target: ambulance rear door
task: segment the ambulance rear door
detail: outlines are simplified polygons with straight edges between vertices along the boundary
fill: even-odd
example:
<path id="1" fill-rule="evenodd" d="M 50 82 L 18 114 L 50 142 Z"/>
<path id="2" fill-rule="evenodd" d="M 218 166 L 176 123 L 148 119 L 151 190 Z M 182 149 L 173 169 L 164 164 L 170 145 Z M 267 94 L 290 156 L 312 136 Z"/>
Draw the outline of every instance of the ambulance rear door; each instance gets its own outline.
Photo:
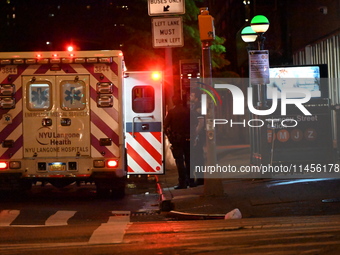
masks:
<path id="1" fill-rule="evenodd" d="M 55 76 L 51 75 L 31 76 L 23 76 L 23 93 L 24 101 L 23 112 L 24 116 L 23 121 L 24 153 L 24 157 L 28 158 L 32 157 L 45 158 L 90 156 L 90 135 L 89 96 L 89 75 L 65 75 Z"/>
<path id="2" fill-rule="evenodd" d="M 162 72 L 126 72 L 124 83 L 124 101 L 125 135 L 126 137 L 125 144 L 127 156 L 127 164 L 128 174 L 160 174 L 164 173 L 163 158 L 163 107 L 162 84 Z"/>

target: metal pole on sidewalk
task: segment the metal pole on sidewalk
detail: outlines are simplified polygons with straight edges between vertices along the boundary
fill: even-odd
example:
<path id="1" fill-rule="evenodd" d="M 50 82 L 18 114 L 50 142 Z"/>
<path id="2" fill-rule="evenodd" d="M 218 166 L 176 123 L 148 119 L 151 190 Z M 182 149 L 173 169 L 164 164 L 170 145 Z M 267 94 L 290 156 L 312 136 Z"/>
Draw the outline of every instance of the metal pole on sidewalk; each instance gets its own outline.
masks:
<path id="1" fill-rule="evenodd" d="M 201 42 L 202 42 L 202 63 L 203 83 L 212 86 L 212 72 L 211 55 L 211 51 L 210 47 L 212 42 L 215 38 L 214 18 L 210 15 L 207 7 L 202 7 L 204 8 L 200 8 L 200 13 L 198 16 L 199 29 Z M 208 96 L 207 101 L 207 113 L 205 117 L 206 121 L 206 148 L 207 152 L 206 157 L 206 166 L 211 166 L 215 167 L 217 162 L 216 153 L 216 144 L 215 131 L 213 125 L 213 121 L 215 117 L 214 106 L 212 100 Z M 222 196 L 224 192 L 221 179 L 215 179 L 211 178 L 212 176 L 208 176 L 208 173 L 205 173 L 204 188 L 204 194 L 207 196 Z"/>
<path id="2" fill-rule="evenodd" d="M 165 79 L 165 87 L 164 85 L 165 93 L 165 100 L 166 110 L 171 109 L 173 105 L 172 102 L 172 97 L 174 93 L 173 74 L 173 67 L 172 52 L 172 48 L 168 47 L 169 48 L 165 48 L 165 62 L 166 66 Z"/>
<path id="3" fill-rule="evenodd" d="M 216 166 L 217 162 L 216 153 L 216 142 L 215 131 L 213 125 L 213 120 L 215 117 L 215 113 L 214 104 L 210 97 L 207 101 L 206 129 L 206 147 L 207 151 L 206 156 L 206 166 Z M 207 41 L 203 41 L 202 44 L 203 81 L 205 84 L 212 85 L 212 76 L 211 53 L 210 47 L 212 42 Z M 208 173 L 205 173 L 204 190 L 204 194 L 207 196 L 222 196 L 224 192 L 221 179 L 213 178 L 207 178 Z"/>

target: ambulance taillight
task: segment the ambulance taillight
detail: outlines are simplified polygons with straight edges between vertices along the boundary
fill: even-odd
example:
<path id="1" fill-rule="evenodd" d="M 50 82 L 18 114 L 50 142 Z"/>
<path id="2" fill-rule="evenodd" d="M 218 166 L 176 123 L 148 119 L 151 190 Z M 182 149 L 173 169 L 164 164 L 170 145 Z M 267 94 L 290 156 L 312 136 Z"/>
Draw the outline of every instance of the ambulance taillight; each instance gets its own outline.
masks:
<path id="1" fill-rule="evenodd" d="M 110 168 L 114 168 L 118 167 L 118 160 L 114 159 L 110 159 L 105 162 L 105 160 L 94 160 L 94 165 L 92 165 L 96 168 L 102 168 L 106 167 Z"/>
<path id="2" fill-rule="evenodd" d="M 6 162 L 0 161 L 0 170 L 4 170 L 8 168 L 8 163 Z"/>
<path id="3" fill-rule="evenodd" d="M 118 160 L 108 160 L 107 162 L 107 166 L 110 168 L 116 168 L 118 165 Z"/>

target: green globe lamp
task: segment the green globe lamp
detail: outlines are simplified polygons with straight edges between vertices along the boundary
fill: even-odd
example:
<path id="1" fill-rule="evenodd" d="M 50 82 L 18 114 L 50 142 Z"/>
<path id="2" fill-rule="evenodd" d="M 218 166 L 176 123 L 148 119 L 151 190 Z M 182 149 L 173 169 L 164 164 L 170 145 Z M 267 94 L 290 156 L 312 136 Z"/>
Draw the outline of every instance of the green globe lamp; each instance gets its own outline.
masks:
<path id="1" fill-rule="evenodd" d="M 262 15 L 258 15 L 252 18 L 250 25 L 251 27 L 256 33 L 261 34 L 265 33 L 268 29 L 270 24 L 268 19 L 264 16 Z"/>
<path id="2" fill-rule="evenodd" d="M 247 26 L 243 28 L 241 32 L 241 37 L 243 41 L 248 43 L 255 42 L 257 38 L 257 33 L 250 27 L 252 26 Z"/>

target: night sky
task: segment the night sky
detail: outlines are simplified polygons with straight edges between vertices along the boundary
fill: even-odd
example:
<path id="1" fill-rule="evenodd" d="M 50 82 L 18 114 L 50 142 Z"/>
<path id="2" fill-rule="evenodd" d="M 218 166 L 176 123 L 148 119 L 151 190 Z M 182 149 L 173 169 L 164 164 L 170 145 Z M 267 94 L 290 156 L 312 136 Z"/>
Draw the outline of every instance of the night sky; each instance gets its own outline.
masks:
<path id="1" fill-rule="evenodd" d="M 17 1 L 8 1 L 0 1 L 0 8 L 5 15 L 1 15 L 0 20 L 0 28 L 2 32 L 0 36 L 0 51 L 7 51 L 53 50 L 63 50 L 68 44 L 72 43 L 82 50 L 113 49 L 118 49 L 123 42 L 124 28 L 122 21 L 122 17 L 126 15 L 127 9 L 122 5 L 117 5 L 117 1 L 100 1 L 79 0 L 65 1 L 61 0 L 57 1 L 35 1 L 31 0 Z M 50 45 L 45 43 L 50 41 Z"/>

